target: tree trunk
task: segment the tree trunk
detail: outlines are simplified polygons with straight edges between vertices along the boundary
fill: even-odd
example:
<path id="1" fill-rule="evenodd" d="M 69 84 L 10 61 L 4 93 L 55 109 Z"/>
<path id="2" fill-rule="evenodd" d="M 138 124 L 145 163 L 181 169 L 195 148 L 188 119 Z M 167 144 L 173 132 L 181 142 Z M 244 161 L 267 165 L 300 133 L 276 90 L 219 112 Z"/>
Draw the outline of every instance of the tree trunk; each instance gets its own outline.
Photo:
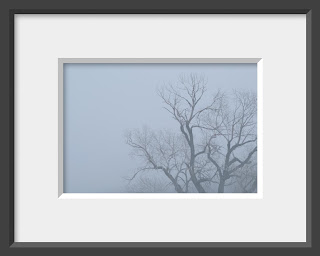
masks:
<path id="1" fill-rule="evenodd" d="M 196 188 L 199 193 L 206 193 L 206 192 L 199 182 L 198 181 L 194 181 L 196 182 L 193 182 Z"/>
<path id="2" fill-rule="evenodd" d="M 218 193 L 224 193 L 225 181 L 224 179 L 220 179 L 220 181 L 218 189 Z"/>
<path id="3" fill-rule="evenodd" d="M 189 134 L 189 139 L 188 143 L 190 147 L 190 166 L 189 171 L 191 178 L 192 181 L 195 187 L 199 193 L 205 193 L 205 191 L 204 189 L 198 180 L 196 176 L 194 171 L 195 159 L 195 149 L 193 135 L 192 129 L 189 126 L 189 124 L 187 124 L 186 127 Z"/>
<path id="4" fill-rule="evenodd" d="M 165 175 L 170 179 L 174 186 L 177 193 L 183 193 L 183 189 L 181 187 L 178 183 L 168 171 L 164 171 Z"/>
<path id="5" fill-rule="evenodd" d="M 183 191 L 180 185 L 178 184 L 173 185 L 175 186 L 175 189 L 177 193 L 183 193 Z"/>
<path id="6" fill-rule="evenodd" d="M 189 174 L 190 172 L 191 179 L 194 185 L 199 193 L 205 193 L 205 191 L 196 177 L 195 173 L 194 172 L 194 156 L 191 156 L 191 168 L 189 170 Z"/>

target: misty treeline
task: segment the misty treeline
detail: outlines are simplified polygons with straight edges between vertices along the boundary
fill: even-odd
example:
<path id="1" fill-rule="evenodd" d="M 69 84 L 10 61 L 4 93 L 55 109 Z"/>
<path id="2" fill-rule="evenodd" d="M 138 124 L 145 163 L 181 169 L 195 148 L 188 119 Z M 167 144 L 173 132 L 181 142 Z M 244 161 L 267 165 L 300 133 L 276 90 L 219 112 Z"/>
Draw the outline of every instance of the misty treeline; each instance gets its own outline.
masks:
<path id="1" fill-rule="evenodd" d="M 139 160 L 140 166 L 128 179 L 128 192 L 153 192 L 164 193 L 168 192 L 189 193 L 223 193 L 227 192 L 242 193 L 253 193 L 257 191 L 257 97 L 255 92 L 244 90 L 223 91 L 217 90 L 212 94 L 207 91 L 208 82 L 205 76 L 197 74 L 180 75 L 175 83 L 168 82 L 157 92 L 169 117 L 173 118 L 177 126 L 177 133 L 170 130 L 155 131 L 147 127 L 140 129 L 128 131 L 125 136 L 127 145 L 131 147 L 133 155 Z"/>

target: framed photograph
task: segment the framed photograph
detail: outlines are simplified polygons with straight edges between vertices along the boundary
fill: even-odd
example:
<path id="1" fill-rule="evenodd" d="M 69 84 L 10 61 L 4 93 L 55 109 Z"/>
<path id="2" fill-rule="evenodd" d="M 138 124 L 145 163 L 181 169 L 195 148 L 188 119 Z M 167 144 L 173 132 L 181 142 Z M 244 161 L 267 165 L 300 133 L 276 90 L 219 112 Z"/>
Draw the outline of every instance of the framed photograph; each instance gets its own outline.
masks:
<path id="1" fill-rule="evenodd" d="M 69 248 L 77 253 L 82 247 L 95 248 L 127 247 L 164 248 L 287 247 L 311 247 L 311 110 L 312 90 L 311 34 L 311 9 L 255 9 L 209 9 L 155 9 L 150 10 L 80 9 L 10 9 L 10 56 L 9 110 L 9 157 L 8 180 L 4 181 L 9 190 L 9 251 L 19 247 Z"/>
<path id="2" fill-rule="evenodd" d="M 262 198 L 262 165 L 263 146 L 262 126 L 263 106 L 258 98 L 262 99 L 262 59 L 189 59 L 185 58 L 179 59 L 65 59 L 61 58 L 59 65 L 59 198 L 95 198 L 99 192 L 99 198 L 178 198 Z"/>

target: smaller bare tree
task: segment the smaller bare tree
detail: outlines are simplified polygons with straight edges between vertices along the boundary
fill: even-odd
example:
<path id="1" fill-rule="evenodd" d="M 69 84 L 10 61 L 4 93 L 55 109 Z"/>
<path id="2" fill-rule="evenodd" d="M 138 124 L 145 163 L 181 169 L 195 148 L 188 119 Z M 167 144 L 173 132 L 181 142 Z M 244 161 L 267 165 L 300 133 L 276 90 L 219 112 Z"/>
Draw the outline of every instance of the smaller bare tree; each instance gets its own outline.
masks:
<path id="1" fill-rule="evenodd" d="M 133 180 L 139 173 L 152 171 L 155 172 L 159 172 L 165 175 L 170 181 L 178 193 L 188 192 L 190 178 L 187 173 L 187 169 L 185 163 L 188 156 L 185 144 L 181 137 L 169 131 L 160 131 L 157 133 L 152 131 L 145 126 L 142 131 L 138 130 L 127 132 L 126 137 L 126 142 L 132 149 L 132 154 L 142 160 L 142 167 L 137 170 L 131 178 L 129 178 L 129 181 Z"/>

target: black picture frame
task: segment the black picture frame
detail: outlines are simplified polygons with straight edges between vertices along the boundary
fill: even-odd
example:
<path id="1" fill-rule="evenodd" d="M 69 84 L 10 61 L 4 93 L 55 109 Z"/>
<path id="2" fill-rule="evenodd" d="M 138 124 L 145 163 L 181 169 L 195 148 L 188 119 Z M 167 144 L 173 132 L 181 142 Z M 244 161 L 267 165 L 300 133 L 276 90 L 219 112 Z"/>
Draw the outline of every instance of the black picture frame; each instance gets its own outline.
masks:
<path id="1" fill-rule="evenodd" d="M 318 53 L 314 46 L 320 43 L 317 34 L 319 30 L 319 16 L 313 14 L 319 12 L 319 8 L 311 8 L 316 1 L 303 1 L 298 5 L 288 1 L 273 1 L 271 4 L 263 6 L 244 4 L 234 1 L 230 4 L 219 5 L 211 4 L 180 8 L 171 6 L 163 8 L 151 7 L 145 9 L 133 5 L 123 8 L 98 5 L 88 5 L 75 9 L 70 9 L 72 5 L 62 3 L 37 9 L 41 4 L 37 6 L 36 0 L 32 6 L 18 1 L 13 1 L 1 10 L 2 19 L 7 21 L 2 23 L 8 33 L 9 38 L 2 50 L 6 57 L 2 61 L 4 73 L 3 84 L 1 90 L 1 111 L 5 125 L 1 127 L 2 144 L 1 149 L 3 161 L 1 159 L 1 199 L 7 211 L 1 219 L 3 229 L 1 239 L 1 249 L 6 255 L 20 253 L 14 248 L 23 248 L 30 251 L 42 248 L 42 252 L 50 248 L 58 249 L 59 253 L 64 252 L 79 254 L 92 253 L 87 250 L 95 248 L 94 252 L 114 248 L 146 248 L 150 249 L 161 248 L 184 250 L 197 249 L 209 249 L 221 250 L 229 247 L 228 253 L 235 253 L 236 248 L 255 248 L 255 250 L 265 248 L 272 248 L 276 249 L 285 248 L 292 250 L 296 248 L 312 248 L 313 253 L 316 246 L 311 242 L 315 240 L 314 229 L 315 225 L 311 217 L 315 209 L 311 207 L 315 192 L 315 180 L 313 169 L 315 169 L 314 158 L 315 151 L 313 148 L 315 139 L 312 133 L 315 127 L 316 94 L 314 88 L 319 76 L 315 71 L 315 60 Z M 307 209 L 307 243 L 284 242 L 276 243 L 271 242 L 241 243 L 209 243 L 205 242 L 197 243 L 106 243 L 24 243 L 14 242 L 14 124 L 14 14 L 28 14 L 134 14 L 307 14 L 307 20 L 307 140 Z"/>

